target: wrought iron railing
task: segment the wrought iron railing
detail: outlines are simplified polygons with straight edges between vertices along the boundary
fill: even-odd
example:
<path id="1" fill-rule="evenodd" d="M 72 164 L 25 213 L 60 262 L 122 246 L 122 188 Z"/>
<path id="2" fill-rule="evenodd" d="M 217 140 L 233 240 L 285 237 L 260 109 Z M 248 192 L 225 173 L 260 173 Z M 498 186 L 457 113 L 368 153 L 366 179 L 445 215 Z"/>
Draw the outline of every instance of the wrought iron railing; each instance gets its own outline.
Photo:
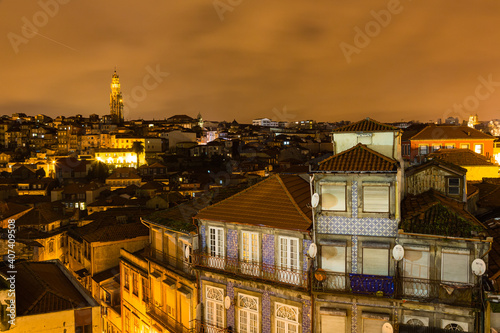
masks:
<path id="1" fill-rule="evenodd" d="M 423 279 L 358 274 L 340 273 L 322 271 L 315 274 L 312 285 L 313 291 L 318 292 L 324 292 L 357 293 L 392 298 L 422 301 L 432 303 L 439 303 L 462 306 L 473 307 L 477 305 L 480 290 L 477 285 L 461 283 Z"/>
<path id="2" fill-rule="evenodd" d="M 307 271 L 301 269 L 291 268 L 257 262 L 252 262 L 241 260 L 237 258 L 232 258 L 212 256 L 206 253 L 196 252 L 193 255 L 193 263 L 195 266 L 218 270 L 246 277 L 252 279 L 259 279 L 292 286 L 297 286 L 303 288 L 308 288 L 308 283 L 309 279 Z"/>
<path id="3" fill-rule="evenodd" d="M 194 328 L 188 328 L 165 312 L 160 308 L 152 303 L 148 303 L 146 308 L 147 314 L 151 317 L 157 322 L 169 330 L 173 332 L 186 333 L 194 333 L 199 331 Z"/>
<path id="4" fill-rule="evenodd" d="M 224 328 L 213 325 L 197 320 L 196 319 L 195 326 L 195 332 L 198 333 L 230 333 L 234 331 L 230 328 Z"/>
<path id="5" fill-rule="evenodd" d="M 399 298 L 406 299 L 410 299 L 434 303 L 439 303 L 472 307 L 476 307 L 479 297 L 480 290 L 478 285 L 469 284 L 454 282 L 442 281 L 402 277 L 398 279 L 397 292 Z"/>
<path id="6" fill-rule="evenodd" d="M 159 251 L 149 246 L 146 249 L 149 256 L 151 258 L 162 263 L 163 264 L 170 267 L 185 273 L 194 277 L 194 272 L 191 264 L 183 257 L 178 257 L 172 256 L 162 251 Z"/>

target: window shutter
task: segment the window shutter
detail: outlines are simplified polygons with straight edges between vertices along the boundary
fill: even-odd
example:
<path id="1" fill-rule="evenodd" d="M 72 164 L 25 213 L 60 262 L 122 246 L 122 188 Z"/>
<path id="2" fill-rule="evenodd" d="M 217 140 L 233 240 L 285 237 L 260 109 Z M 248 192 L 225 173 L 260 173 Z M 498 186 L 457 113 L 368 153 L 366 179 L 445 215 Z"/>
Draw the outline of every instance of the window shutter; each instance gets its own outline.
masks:
<path id="1" fill-rule="evenodd" d="M 321 314 L 321 332 L 323 333 L 336 332 L 340 333 L 342 332 L 346 332 L 346 316 Z"/>
<path id="2" fill-rule="evenodd" d="M 346 262 L 346 250 L 345 246 L 322 246 L 321 260 L 322 268 L 329 271 L 338 272 L 345 272 Z"/>
<path id="3" fill-rule="evenodd" d="M 389 249 L 369 248 L 363 248 L 363 274 L 370 275 L 381 275 L 388 276 L 389 254 Z"/>
<path id="4" fill-rule="evenodd" d="M 363 212 L 389 212 L 389 186 L 363 186 Z"/>
<path id="5" fill-rule="evenodd" d="M 363 318 L 363 333 L 378 333 L 382 332 L 382 328 L 385 321 L 380 319 L 367 318 Z"/>
<path id="6" fill-rule="evenodd" d="M 451 249 L 443 249 L 442 254 L 442 272 L 441 276 L 443 281 L 447 281 L 465 283 L 469 283 L 469 252 L 458 251 Z"/>

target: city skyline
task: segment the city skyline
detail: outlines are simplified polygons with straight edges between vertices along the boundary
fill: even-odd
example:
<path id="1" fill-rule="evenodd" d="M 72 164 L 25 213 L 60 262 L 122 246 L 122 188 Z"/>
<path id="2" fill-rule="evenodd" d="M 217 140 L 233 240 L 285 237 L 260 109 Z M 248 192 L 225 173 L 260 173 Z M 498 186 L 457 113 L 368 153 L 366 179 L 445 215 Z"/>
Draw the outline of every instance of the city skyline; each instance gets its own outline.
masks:
<path id="1" fill-rule="evenodd" d="M 0 44 L 5 85 L 1 93 L 0 114 L 22 113 L 72 116 L 71 115 L 109 114 L 110 79 L 116 66 L 122 87 L 125 119 L 164 119 L 176 114 L 195 116 L 200 112 L 205 119 L 249 122 L 254 118 L 267 117 L 279 121 L 314 119 L 319 121 L 358 120 L 370 116 L 380 121 L 418 120 L 424 121 L 479 114 L 480 120 L 498 118 L 500 74 L 495 61 L 500 54 L 500 48 L 491 47 L 498 38 L 494 19 L 500 5 L 491 1 L 479 5 L 461 1 L 439 3 L 404 1 L 365 1 L 355 4 L 333 4 L 325 2 L 314 6 L 292 1 L 274 3 L 220 0 L 209 2 L 195 1 L 179 4 L 156 1 L 149 7 L 133 2 L 80 3 L 67 0 L 47 0 L 24 4 L 6 0 L 0 2 L 0 9 L 9 14 L 0 24 L 6 36 Z"/>

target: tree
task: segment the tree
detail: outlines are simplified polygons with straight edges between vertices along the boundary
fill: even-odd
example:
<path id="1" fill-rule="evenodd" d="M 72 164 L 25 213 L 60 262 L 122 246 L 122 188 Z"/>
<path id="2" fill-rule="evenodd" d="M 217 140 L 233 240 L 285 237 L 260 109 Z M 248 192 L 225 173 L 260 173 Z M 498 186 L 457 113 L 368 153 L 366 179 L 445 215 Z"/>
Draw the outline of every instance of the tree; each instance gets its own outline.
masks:
<path id="1" fill-rule="evenodd" d="M 132 145 L 132 149 L 136 155 L 137 162 L 136 165 L 137 170 L 139 167 L 139 155 L 144 152 L 144 146 L 141 141 L 134 141 Z"/>
<path id="2" fill-rule="evenodd" d="M 108 165 L 103 162 L 99 161 L 95 161 L 97 162 L 92 163 L 91 167 L 87 176 L 89 180 L 97 179 L 101 181 L 101 182 L 105 182 L 105 180 L 108 176 L 109 174 L 109 170 Z"/>

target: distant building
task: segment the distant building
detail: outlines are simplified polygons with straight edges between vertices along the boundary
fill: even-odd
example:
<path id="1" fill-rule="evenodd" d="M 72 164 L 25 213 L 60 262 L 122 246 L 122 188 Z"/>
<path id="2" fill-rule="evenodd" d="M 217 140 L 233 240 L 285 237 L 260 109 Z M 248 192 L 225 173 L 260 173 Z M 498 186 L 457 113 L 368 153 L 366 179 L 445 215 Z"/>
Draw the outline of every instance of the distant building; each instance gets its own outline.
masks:
<path id="1" fill-rule="evenodd" d="M 273 127 L 278 127 L 278 122 L 274 121 L 268 118 L 258 118 L 252 120 L 252 125 L 256 126 Z"/>
<path id="2" fill-rule="evenodd" d="M 123 108 L 123 100 L 122 95 L 120 89 L 119 77 L 115 70 L 112 76 L 111 88 L 110 97 L 110 114 L 112 118 L 115 123 L 121 123 L 124 121 Z"/>

